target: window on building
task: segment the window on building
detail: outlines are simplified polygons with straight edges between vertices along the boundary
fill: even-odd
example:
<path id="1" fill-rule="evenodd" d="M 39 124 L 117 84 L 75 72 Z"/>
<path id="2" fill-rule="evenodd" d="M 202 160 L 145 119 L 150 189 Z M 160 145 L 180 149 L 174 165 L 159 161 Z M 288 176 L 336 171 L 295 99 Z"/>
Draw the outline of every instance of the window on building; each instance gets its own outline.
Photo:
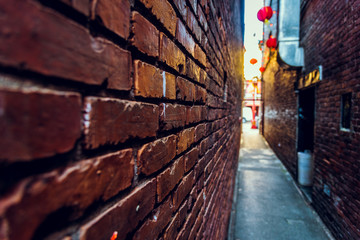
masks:
<path id="1" fill-rule="evenodd" d="M 341 128 L 346 129 L 350 129 L 351 123 L 352 105 L 351 101 L 352 95 L 351 93 L 345 93 L 347 94 L 343 94 L 341 100 Z"/>

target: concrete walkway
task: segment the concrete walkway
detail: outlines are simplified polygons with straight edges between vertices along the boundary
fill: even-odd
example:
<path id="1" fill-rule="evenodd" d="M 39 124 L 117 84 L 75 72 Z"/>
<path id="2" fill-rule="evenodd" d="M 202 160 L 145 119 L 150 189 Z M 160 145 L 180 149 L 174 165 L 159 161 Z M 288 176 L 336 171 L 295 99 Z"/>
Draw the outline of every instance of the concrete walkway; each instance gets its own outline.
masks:
<path id="1" fill-rule="evenodd" d="M 237 187 L 234 206 L 233 207 L 234 213 L 231 222 L 232 227 L 230 227 L 229 239 L 239 240 L 298 240 L 318 240 L 323 240 L 330 239 L 314 211 L 307 204 L 299 193 L 291 177 L 273 152 L 258 133 L 258 130 L 251 130 L 249 124 L 244 124 L 243 127 L 242 143 L 240 155 L 239 166 L 237 174 Z"/>

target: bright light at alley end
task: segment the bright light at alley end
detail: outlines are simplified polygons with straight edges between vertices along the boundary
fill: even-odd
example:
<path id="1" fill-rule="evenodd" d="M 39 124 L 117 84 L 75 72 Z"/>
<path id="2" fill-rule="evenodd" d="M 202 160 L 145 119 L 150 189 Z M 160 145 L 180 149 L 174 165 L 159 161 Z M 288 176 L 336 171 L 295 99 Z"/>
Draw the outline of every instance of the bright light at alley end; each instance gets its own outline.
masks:
<path id="1" fill-rule="evenodd" d="M 258 62 L 257 59 L 253 58 L 250 60 L 250 63 L 253 65 L 257 63 Z"/>

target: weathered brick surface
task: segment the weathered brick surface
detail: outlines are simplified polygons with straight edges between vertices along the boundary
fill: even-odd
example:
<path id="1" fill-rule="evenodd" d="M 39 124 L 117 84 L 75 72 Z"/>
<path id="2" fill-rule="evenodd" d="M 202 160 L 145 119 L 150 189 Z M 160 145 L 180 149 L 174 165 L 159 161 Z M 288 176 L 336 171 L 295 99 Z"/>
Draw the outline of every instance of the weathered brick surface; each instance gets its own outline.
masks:
<path id="1" fill-rule="evenodd" d="M 175 82 L 176 77 L 172 74 L 165 72 L 165 75 L 163 71 L 163 97 L 164 97 L 171 100 L 175 100 L 176 98 L 176 80 Z M 164 79 L 165 77 L 165 81 Z"/>
<path id="2" fill-rule="evenodd" d="M 191 107 L 187 107 L 186 110 L 186 124 L 196 123 L 206 119 L 202 119 L 202 107 L 200 106 L 193 106 Z"/>
<path id="3" fill-rule="evenodd" d="M 166 104 L 162 103 L 164 104 L 160 104 L 159 108 L 160 114 L 160 127 L 164 130 L 169 130 L 173 128 L 183 127 L 185 125 L 186 119 L 186 107 L 182 105 L 174 104 Z"/>
<path id="4" fill-rule="evenodd" d="M 179 185 L 178 187 L 173 194 L 172 198 L 173 200 L 173 204 L 175 209 L 179 208 L 181 203 L 190 192 L 194 183 L 194 172 L 192 171 L 182 179 L 182 181 Z"/>
<path id="5" fill-rule="evenodd" d="M 193 61 L 189 58 L 187 58 L 186 63 L 186 72 L 187 76 L 194 80 L 194 81 L 199 82 L 200 82 L 200 67 Z"/>
<path id="6" fill-rule="evenodd" d="M 192 37 L 188 32 L 185 27 L 185 25 L 180 21 L 182 20 L 178 19 L 176 27 L 176 37 L 179 42 L 183 45 L 190 54 L 194 55 L 195 42 L 194 41 Z"/>
<path id="7" fill-rule="evenodd" d="M 101 0 L 93 1 L 92 7 L 91 17 L 94 21 L 97 18 L 101 19 L 101 21 L 106 27 L 125 39 L 129 36 L 130 22 L 130 4 L 128 0 L 115 1 Z M 80 0 L 74 1 L 74 5 L 80 5 L 75 3 L 80 1 L 84 2 L 77 9 L 83 9 L 87 7 L 84 0 Z"/>
<path id="8" fill-rule="evenodd" d="M 156 97 L 158 98 L 163 96 L 163 75 L 161 70 L 149 64 L 137 60 L 134 61 L 135 67 L 134 66 L 135 76 L 135 95 L 145 97 Z"/>
<path id="9" fill-rule="evenodd" d="M 184 159 L 185 158 L 181 157 L 174 162 L 170 168 L 168 168 L 157 177 L 157 198 L 160 203 L 170 192 L 181 179 L 183 177 L 184 171 Z"/>
<path id="10" fill-rule="evenodd" d="M 163 235 L 164 240 L 169 240 L 176 239 L 176 237 L 178 233 L 178 231 L 184 222 L 188 208 L 187 202 L 185 201 L 184 203 L 179 209 L 173 219 L 170 223 L 168 227 L 165 231 L 164 236 Z"/>
<path id="11" fill-rule="evenodd" d="M 132 43 L 142 52 L 155 57 L 159 55 L 159 31 L 147 20 L 143 17 L 137 12 L 133 12 L 132 18 L 133 22 L 132 29 L 133 34 Z"/>
<path id="12" fill-rule="evenodd" d="M 139 150 L 138 155 L 138 168 L 141 173 L 148 175 L 160 169 L 174 158 L 176 154 L 176 138 L 175 134 L 170 136 L 145 145 Z"/>
<path id="13" fill-rule="evenodd" d="M 177 70 L 181 73 L 185 73 L 186 62 L 186 58 L 184 53 L 176 46 L 174 42 L 173 42 L 167 37 L 162 33 L 160 35 L 160 60 L 167 63 L 169 66 Z"/>
<path id="14" fill-rule="evenodd" d="M 195 85 L 191 82 L 181 77 L 178 77 L 176 80 L 176 87 L 177 95 L 177 99 L 187 101 L 193 102 L 195 98 Z"/>
<path id="15" fill-rule="evenodd" d="M 263 77 L 264 79 L 264 98 L 266 101 L 264 108 L 264 137 L 280 159 L 295 178 L 297 175 L 297 163 L 293 160 L 297 159 L 296 152 L 296 139 L 297 117 L 297 97 L 294 91 L 294 86 L 296 79 L 297 70 L 285 70 L 279 71 L 280 67 L 276 60 L 277 57 L 275 53 L 271 59 L 271 60 Z M 284 97 L 281 98 L 277 97 L 280 95 Z M 280 72 L 275 75 L 276 72 Z"/>
<path id="16" fill-rule="evenodd" d="M 171 219 L 173 208 L 173 206 L 171 202 L 171 198 L 169 197 L 163 204 L 153 211 L 153 215 L 149 218 L 135 234 L 133 238 L 134 239 L 142 240 L 147 239 L 157 239 L 159 234 L 163 231 L 164 227 L 168 224 Z"/>
<path id="17" fill-rule="evenodd" d="M 155 197 L 156 181 L 152 180 L 140 186 L 119 202 L 99 215 L 91 221 L 82 226 L 80 230 L 80 240 L 91 239 L 106 239 L 112 236 L 113 232 L 117 231 L 121 233 L 117 239 L 125 239 L 128 232 L 136 227 L 139 222 L 144 219 L 147 214 L 153 209 L 155 202 Z M 118 221 L 120 215 L 125 221 Z"/>
<path id="18" fill-rule="evenodd" d="M 137 137 L 142 138 L 155 136 L 158 129 L 158 114 L 159 116 L 158 106 L 149 104 L 120 100 L 107 98 L 87 97 L 84 102 L 85 136 L 85 140 L 86 148 L 91 149 L 106 144 L 115 144 L 123 142 L 131 138 Z"/>
<path id="19" fill-rule="evenodd" d="M 177 150 L 177 154 L 178 154 L 184 151 L 194 143 L 195 133 L 195 128 L 193 127 L 191 128 L 189 128 L 182 131 L 178 134 Z"/>
<path id="20" fill-rule="evenodd" d="M 145 6 L 146 7 L 151 10 L 151 11 L 160 21 L 167 29 L 173 36 L 175 36 L 176 24 L 176 20 L 177 20 L 175 12 L 170 3 L 166 0 L 160 0 L 156 1 L 152 0 L 140 0 Z"/>
<path id="21" fill-rule="evenodd" d="M 87 16 L 90 14 L 90 1 L 84 0 L 61 0 L 62 2 L 71 6 L 78 11 L 82 13 Z"/>
<path id="22" fill-rule="evenodd" d="M 10 4 L 6 1 L 0 1 L 0 7 L 3 12 L 3 16 L 0 21 L 1 29 L 0 39 L 3 44 L 0 47 L 0 62 L 5 65 L 38 72 L 48 76 L 55 76 L 89 84 L 101 85 L 107 78 L 110 88 L 125 90 L 130 90 L 131 84 L 129 75 L 130 63 L 130 53 L 116 46 L 112 43 L 102 38 L 95 38 L 90 35 L 88 30 L 68 20 L 60 14 L 50 10 L 46 10 L 29 0 L 25 1 L 16 1 L 16 4 Z M 31 19 L 37 19 L 37 24 Z"/>
<path id="23" fill-rule="evenodd" d="M 323 65 L 323 79 L 316 89 L 316 102 L 314 152 L 315 169 L 313 193 L 313 201 L 315 209 L 337 239 L 360 239 L 360 206 L 359 175 L 360 143 L 360 110 L 359 105 L 360 101 L 359 68 L 359 59 L 360 43 L 356 40 L 359 35 L 359 25 L 360 17 L 357 10 L 360 6 L 358 1 L 314 1 L 307 4 L 302 10 L 303 15 L 301 33 L 302 39 L 300 43 L 304 43 L 306 73 L 310 72 L 319 65 Z M 340 129 L 341 115 L 341 95 L 352 92 L 352 115 L 350 133 Z M 330 188 L 330 197 L 324 193 L 325 184 Z M 319 8 L 331 8 L 320 16 Z M 318 31 L 307 32 L 314 28 Z M 317 41 L 320 37 L 323 41 Z M 334 10 L 341 9 L 341 11 Z"/>
<path id="24" fill-rule="evenodd" d="M 212 0 L 191 1 L 179 0 L 64 0 L 54 1 L 16 0 L 10 5 L 8 1 L 0 0 L 0 136 L 0 239 L 108 240 L 117 231 L 117 239 L 225 239 L 231 204 L 240 138 L 239 118 L 243 88 L 242 84 L 241 55 L 243 51 L 241 22 L 240 7 L 235 0 L 216 1 Z M 227 87 L 227 103 L 223 100 L 225 80 Z"/>
<path id="25" fill-rule="evenodd" d="M 72 92 L 49 91 L 30 89 L 12 89 L 0 88 L 0 124 L 2 141 L 0 141 L 0 161 L 10 162 L 23 161 L 29 161 L 33 159 L 53 156 L 59 153 L 63 153 L 72 149 L 76 141 L 80 136 L 81 99 L 79 94 Z"/>
<path id="26" fill-rule="evenodd" d="M 31 239 L 37 227 L 51 214 L 63 208 L 74 208 L 73 217 L 69 216 L 67 220 L 73 220 L 81 215 L 93 202 L 101 199 L 106 200 L 130 186 L 134 175 L 133 170 L 134 162 L 132 158 L 132 150 L 125 150 L 110 154 L 104 156 L 82 161 L 67 167 L 64 171 L 57 170 L 41 175 L 26 179 L 19 183 L 8 199 L 1 199 L 0 203 L 1 215 L 2 220 L 7 222 L 8 226 L 7 232 L 9 239 Z M 26 217 L 17 217 L 26 211 Z M 33 221 L 27 221 L 30 217 Z M 21 228 L 23 231 L 16 231 Z"/>
<path id="27" fill-rule="evenodd" d="M 198 159 L 199 152 L 198 148 L 194 148 L 186 154 L 185 157 L 184 161 L 185 165 L 185 172 L 188 172 L 196 163 Z"/>

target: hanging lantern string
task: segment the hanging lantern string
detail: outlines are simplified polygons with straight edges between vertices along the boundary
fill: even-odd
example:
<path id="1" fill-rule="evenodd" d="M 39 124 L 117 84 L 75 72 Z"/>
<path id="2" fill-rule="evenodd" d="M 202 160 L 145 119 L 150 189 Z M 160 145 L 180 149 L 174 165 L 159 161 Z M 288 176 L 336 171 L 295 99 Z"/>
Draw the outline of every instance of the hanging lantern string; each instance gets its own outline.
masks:
<path id="1" fill-rule="evenodd" d="M 269 6 L 264 6 L 266 7 L 262 7 L 259 11 L 258 10 L 257 17 L 259 21 L 265 22 L 265 24 L 268 24 L 269 21 L 267 20 L 270 20 L 273 15 L 273 11 L 271 7 Z"/>
<path id="2" fill-rule="evenodd" d="M 257 60 L 254 58 L 253 57 L 250 61 L 251 64 L 253 65 L 257 63 Z"/>

